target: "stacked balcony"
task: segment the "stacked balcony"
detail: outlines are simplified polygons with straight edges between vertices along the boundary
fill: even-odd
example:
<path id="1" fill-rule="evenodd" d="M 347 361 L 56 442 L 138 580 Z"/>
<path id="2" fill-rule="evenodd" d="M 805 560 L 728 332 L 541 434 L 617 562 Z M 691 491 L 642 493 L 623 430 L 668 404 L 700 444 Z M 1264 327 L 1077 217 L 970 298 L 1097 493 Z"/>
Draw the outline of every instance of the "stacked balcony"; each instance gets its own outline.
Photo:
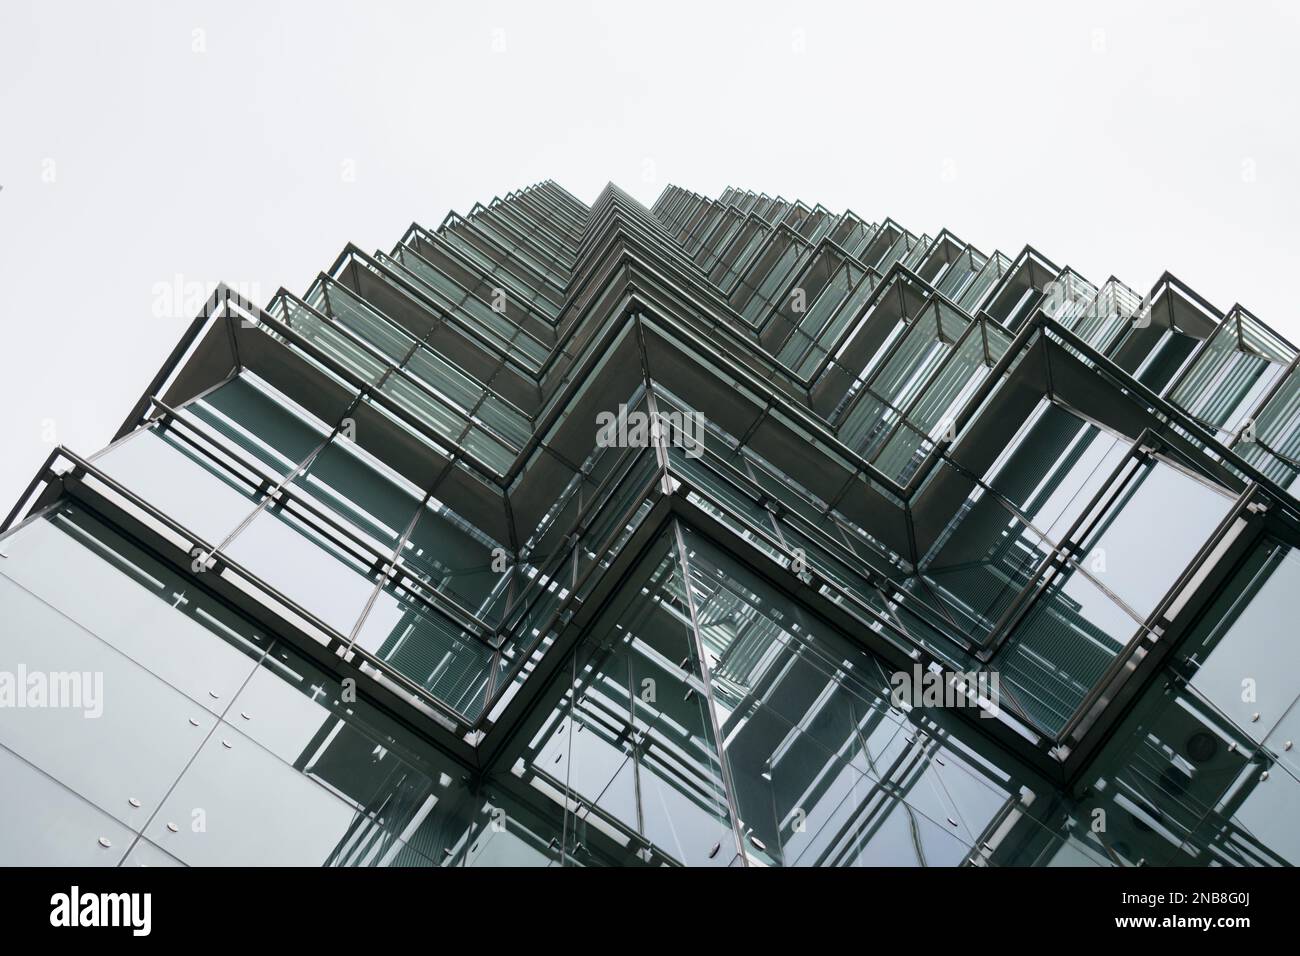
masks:
<path id="1" fill-rule="evenodd" d="M 981 865 L 1168 862 L 1261 864 L 1298 859 L 1269 807 L 1296 786 L 1289 734 L 1300 689 L 1283 682 L 1263 718 L 1232 709 L 1233 655 L 1283 653 L 1258 642 L 1283 609 L 1300 521 L 1300 381 L 1297 349 L 1240 305 L 1221 312 L 1169 274 L 1144 297 L 1113 276 L 1097 284 L 1028 246 L 1015 255 L 982 251 L 946 229 L 931 237 L 897 223 L 733 188 L 713 199 L 670 186 L 648 210 L 611 184 L 589 208 L 549 181 L 407 230 L 388 252 L 348 248 L 300 294 L 281 288 L 264 308 L 220 289 L 107 448 L 87 458 L 58 449 L 6 521 L 1 572 L 9 603 L 31 617 L 74 600 L 47 575 L 52 561 L 125 591 L 191 637 L 197 658 L 306 675 L 336 703 L 351 680 L 366 715 L 318 716 L 397 754 L 364 800 L 331 768 L 311 770 L 355 816 L 318 863 L 785 865 L 909 862 Z M 910 669 L 1000 680 L 999 698 L 937 708 L 895 700 L 892 678 Z M 223 727 L 234 718 L 194 683 L 89 608 L 77 625 L 170 683 Z M 598 441 L 597 416 L 620 409 L 654 420 L 661 440 L 614 446 Z M 140 846 L 189 863 L 223 860 L 120 816 Z M 0 725 L 1 756 L 61 777 L 34 739 Z M 1088 784 L 1133 826 L 1124 838 L 1087 831 Z M 95 805 L 114 799 L 81 777 L 66 782 Z M 701 443 L 667 425 L 700 416 Z M 481 815 L 484 798 L 511 821 L 503 831 Z M 217 785 L 181 774 L 182 793 Z M 1124 748 L 1135 727 L 1146 734 L 1139 755 Z M 184 596 L 166 609 L 143 597 Z"/>

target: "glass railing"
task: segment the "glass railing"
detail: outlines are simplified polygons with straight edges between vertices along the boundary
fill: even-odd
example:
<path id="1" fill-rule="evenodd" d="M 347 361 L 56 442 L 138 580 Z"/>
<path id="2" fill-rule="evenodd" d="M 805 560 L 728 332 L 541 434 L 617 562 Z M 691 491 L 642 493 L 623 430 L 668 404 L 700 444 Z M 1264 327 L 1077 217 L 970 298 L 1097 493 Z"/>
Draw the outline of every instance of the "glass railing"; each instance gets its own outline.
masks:
<path id="1" fill-rule="evenodd" d="M 1239 309 L 1229 315 L 1196 353 L 1170 390 L 1169 399 L 1216 433 L 1220 440 L 1231 441 L 1244 421 L 1297 357 L 1296 349 L 1253 316 Z"/>
<path id="2" fill-rule="evenodd" d="M 389 321 L 350 290 L 327 278 L 322 278 L 315 282 L 305 301 L 318 311 L 333 318 L 367 343 L 394 365 L 402 363 L 416 345 L 416 339 L 405 330 Z"/>
<path id="3" fill-rule="evenodd" d="M 417 257 L 402 251 L 399 258 L 395 259 L 382 254 L 376 257 L 379 263 L 407 277 L 418 286 L 430 291 L 439 303 L 457 318 L 466 323 L 533 372 L 539 371 L 549 354 L 549 349 L 499 313 Z"/>
<path id="4" fill-rule="evenodd" d="M 972 315 L 982 303 L 984 297 L 1001 278 L 1011 264 L 1011 260 L 999 252 L 994 252 L 965 286 L 959 297 L 953 301 L 964 311 Z"/>
<path id="5" fill-rule="evenodd" d="M 473 246 L 458 239 L 455 233 L 450 231 L 444 234 L 431 234 L 417 227 L 403 239 L 403 245 L 411 246 L 415 253 L 429 257 L 431 249 L 436 249 L 444 260 L 456 257 L 466 260 L 469 266 L 481 273 L 489 288 L 502 290 L 511 301 L 524 304 L 527 308 L 553 323 L 561 310 L 562 295 L 553 296 L 547 291 L 545 282 L 537 280 L 531 282 L 510 270 L 508 261 L 500 262 L 491 259 Z"/>
<path id="6" fill-rule="evenodd" d="M 1295 494 L 1300 473 L 1300 376 L 1293 362 L 1273 392 L 1251 416 L 1253 427 L 1240 429 L 1232 444 L 1232 449 L 1271 480 Z"/>
<path id="7" fill-rule="evenodd" d="M 500 475 L 507 471 L 531 432 L 530 424 L 522 415 L 465 377 L 457 374 L 437 355 L 423 348 L 415 349 L 401 369 L 378 361 L 360 346 L 350 342 L 352 349 L 365 357 L 365 362 L 354 361 L 349 352 L 336 350 L 328 353 L 356 375 L 366 385 L 374 386 L 376 393 L 385 396 L 451 444 L 462 444 L 482 462 Z M 298 334 L 320 327 L 333 330 L 329 323 L 311 310 L 286 296 L 281 296 L 272 304 L 271 315 L 282 313 L 291 317 L 295 323 L 289 327 Z M 470 408 L 461 408 L 443 392 L 429 386 L 427 379 L 434 379 L 450 391 Z M 318 336 L 303 335 L 312 344 L 320 345 Z M 411 378 L 410 371 L 424 374 L 426 379 Z"/>
<path id="8" fill-rule="evenodd" d="M 200 556 L 209 566 L 231 563 L 344 640 L 364 634 L 360 648 L 438 698 L 441 703 L 471 720 L 476 712 L 459 692 L 449 694 L 443 673 L 423 667 L 432 654 L 441 660 L 447 650 L 432 651 L 421 635 L 450 634 L 465 653 L 486 661 L 491 623 L 475 613 L 494 614 L 487 594 L 467 585 L 467 579 L 486 572 L 493 543 L 441 506 L 421 506 L 422 493 L 341 435 L 318 446 L 284 476 L 267 472 L 197 415 L 204 404 L 236 409 L 216 393 L 168 415 L 164 430 L 155 425 L 137 431 L 95 459 L 104 474 L 213 546 Z M 401 589 L 404 607 L 401 639 L 369 640 L 387 628 L 388 603 L 374 600 L 381 583 L 389 591 Z M 473 561 L 471 568 L 439 565 L 451 556 L 451 536 L 460 542 L 455 560 Z M 274 437 L 259 420 L 248 424 Z"/>

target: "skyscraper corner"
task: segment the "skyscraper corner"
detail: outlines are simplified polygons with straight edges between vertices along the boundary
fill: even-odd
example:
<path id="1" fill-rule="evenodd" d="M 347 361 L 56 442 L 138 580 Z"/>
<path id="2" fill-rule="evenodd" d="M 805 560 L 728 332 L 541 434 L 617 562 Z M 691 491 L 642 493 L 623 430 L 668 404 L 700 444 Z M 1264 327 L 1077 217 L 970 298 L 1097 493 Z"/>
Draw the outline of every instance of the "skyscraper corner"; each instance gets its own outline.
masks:
<path id="1" fill-rule="evenodd" d="M 731 187 L 714 199 L 669 185 L 649 209 L 610 182 L 589 207 L 550 179 L 406 231 L 388 252 L 348 247 L 300 294 L 281 288 L 264 306 L 218 286 L 103 450 L 54 449 L 0 530 L 0 863 L 8 864 L 250 866 L 1270 866 L 1295 864 L 1300 678 L 1289 642 L 1300 591 L 1300 351 L 1241 305 L 1221 310 L 1169 272 L 1144 292 L 1112 277 L 1096 283 L 1034 249 L 984 252 L 948 230 L 918 236 L 901 224 Z"/>

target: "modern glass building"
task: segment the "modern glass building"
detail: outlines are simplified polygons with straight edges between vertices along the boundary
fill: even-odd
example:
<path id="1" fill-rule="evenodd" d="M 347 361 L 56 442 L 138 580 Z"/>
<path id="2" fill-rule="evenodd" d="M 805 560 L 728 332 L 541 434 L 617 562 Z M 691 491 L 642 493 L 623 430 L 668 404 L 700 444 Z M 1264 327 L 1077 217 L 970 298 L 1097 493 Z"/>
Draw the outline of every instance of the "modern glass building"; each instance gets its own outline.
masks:
<path id="1" fill-rule="evenodd" d="M 1282 865 L 1298 861 L 1300 670 L 1292 643 L 1300 602 L 1300 352 L 1241 306 L 1222 312 L 1168 273 L 1144 297 L 1113 277 L 1097 286 L 1034 250 L 986 254 L 950 232 L 918 237 L 900 225 L 731 188 L 715 200 L 670 186 L 648 210 L 611 184 L 589 207 L 549 180 L 404 234 L 389 253 L 349 247 L 300 295 L 283 289 L 263 308 L 219 287 L 102 452 L 53 451 L 0 531 L 0 864 L 389 866 Z"/>

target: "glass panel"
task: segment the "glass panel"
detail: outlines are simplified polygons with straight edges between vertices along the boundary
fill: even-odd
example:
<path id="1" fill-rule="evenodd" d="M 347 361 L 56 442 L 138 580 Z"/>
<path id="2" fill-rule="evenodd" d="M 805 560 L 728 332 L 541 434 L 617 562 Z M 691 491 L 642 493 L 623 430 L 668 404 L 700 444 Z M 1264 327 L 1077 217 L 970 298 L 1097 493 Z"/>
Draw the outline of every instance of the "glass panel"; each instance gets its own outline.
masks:
<path id="1" fill-rule="evenodd" d="M 958 865 L 1011 798 L 996 779 L 980 779 L 955 752 L 940 749 L 890 702 L 890 671 L 874 657 L 825 626 L 695 532 L 683 528 L 701 639 L 707 653 L 727 760 L 746 837 L 746 851 L 754 860 L 771 865 Z"/>
<path id="2" fill-rule="evenodd" d="M 322 284 L 320 296 L 326 312 L 377 349 L 394 364 L 400 363 L 416 341 L 409 334 L 386 320 L 370 306 L 345 288 L 332 281 Z"/>
<path id="3" fill-rule="evenodd" d="M 4 541 L 8 558 L 0 567 L 0 572 L 213 712 L 219 713 L 253 670 L 268 642 L 262 633 L 217 600 L 74 505 L 66 502 L 55 512 L 24 527 Z"/>
<path id="4" fill-rule="evenodd" d="M 489 794 L 477 802 L 474 809 L 473 830 L 467 837 L 459 865 L 470 867 L 542 867 L 562 865 L 560 848 L 568 825 L 559 806 L 537 808 L 526 805 L 503 792 Z M 563 863 L 570 865 L 589 865 L 595 861 L 584 847 L 564 855 Z"/>
<path id="5" fill-rule="evenodd" d="M 1156 461 L 1138 471 L 1136 477 L 1108 507 L 1109 514 L 1082 544 L 1082 563 L 1097 580 L 1144 619 L 1153 610 L 1230 509 L 1234 499 L 1163 462 Z M 1152 541 L 1152 529 L 1159 529 L 1159 542 Z"/>
<path id="6" fill-rule="evenodd" d="M 1232 794 L 1216 809 L 1223 815 L 1231 814 L 1231 823 L 1224 830 L 1239 828 L 1242 832 L 1232 833 L 1228 840 L 1213 831 L 1219 826 L 1218 820 L 1208 820 L 1197 836 L 1203 840 L 1214 839 L 1225 847 L 1219 851 L 1232 865 L 1245 866 L 1271 865 L 1276 866 L 1294 866 L 1300 859 L 1300 829 L 1294 825 L 1294 810 L 1300 799 L 1300 784 L 1286 772 L 1275 770 L 1265 776 L 1263 766 L 1254 763 L 1244 771 L 1239 791 Z"/>
<path id="7" fill-rule="evenodd" d="M 139 826 L 158 805 L 216 721 L 210 713 L 8 579 L 0 578 L 0 604 L 7 627 L 0 665 L 0 697 L 13 696 L 13 706 L 0 706 L 0 743 L 129 826 Z"/>
<path id="8" fill-rule="evenodd" d="M 232 559 L 314 615 L 344 637 L 350 633 L 376 583 L 357 556 L 346 556 L 320 534 L 282 510 L 259 513 L 223 552 Z"/>
<path id="9" fill-rule="evenodd" d="M 1232 447 L 1234 451 L 1284 488 L 1288 488 L 1300 473 L 1300 372 L 1293 368 L 1287 373 L 1287 378 L 1256 416 L 1254 436 L 1247 433 L 1238 438 Z"/>
<path id="10" fill-rule="evenodd" d="M 200 456 L 167 431 L 159 432 L 155 426 L 139 430 L 94 459 L 93 463 L 108 476 L 193 533 L 214 545 L 218 544 L 254 510 L 258 496 L 248 487 L 236 482 L 232 476 Z"/>
<path id="11" fill-rule="evenodd" d="M 425 425 L 436 434 L 453 442 L 458 441 L 470 423 L 464 414 L 444 404 L 400 376 L 394 376 L 383 382 L 378 391 Z"/>
<path id="12" fill-rule="evenodd" d="M 529 723 L 513 762 L 516 775 L 535 789 L 565 795 L 570 802 L 569 851 L 581 860 L 581 847 L 594 845 L 602 833 L 639 834 L 646 844 L 639 857 L 643 863 L 666 857 L 690 865 L 728 865 L 735 856 L 735 838 L 731 830 L 705 689 L 694 672 L 690 612 L 672 536 L 661 538 L 643 567 L 640 583 L 623 588 L 548 692 L 548 702 Z"/>
<path id="13" fill-rule="evenodd" d="M 287 325 L 307 341 L 368 385 L 372 385 L 387 371 L 388 365 L 374 355 L 334 324 L 291 300 L 283 299 L 283 308 Z"/>
<path id="14" fill-rule="evenodd" d="M 453 621 L 398 585 L 384 584 L 357 634 L 355 645 L 373 654 L 471 720 L 476 719 L 486 704 L 487 684 L 491 672 L 492 652 L 486 645 L 466 632 Z"/>
<path id="15" fill-rule="evenodd" d="M 0 818 L 6 822 L 0 829 L 0 860 L 6 866 L 116 866 L 135 837 L 133 832 L 4 747 L 0 747 Z"/>
<path id="16" fill-rule="evenodd" d="M 995 496 L 975 487 L 920 562 L 921 573 L 947 608 L 961 624 L 961 629 L 977 642 L 983 642 L 1020 592 L 1027 586 L 1034 572 L 1052 548 L 1033 528 L 1022 521 Z"/>
<path id="17" fill-rule="evenodd" d="M 474 407 L 484 392 L 482 385 L 427 348 L 422 348 L 412 354 L 404 369 L 432 390 L 466 411 Z"/>
<path id="18" fill-rule="evenodd" d="M 205 866 L 429 866 L 433 863 L 412 850 L 386 825 L 384 813 L 394 812 L 383 800 L 371 806 L 357 804 L 330 790 L 265 750 L 226 723 L 217 725 L 145 831 L 149 839 L 187 864 Z M 381 795 L 394 801 L 419 799 L 410 792 L 409 782 L 389 779 Z M 321 741 L 322 749 L 333 743 Z M 315 759 L 328 759 L 318 752 Z"/>
<path id="19" fill-rule="evenodd" d="M 329 513 L 351 525 L 368 539 L 367 543 L 383 554 L 391 554 L 417 511 L 422 495 L 413 485 L 391 472 L 348 440 L 340 437 L 335 439 L 315 456 L 304 473 L 295 478 L 290 487 L 293 492 L 309 498 Z"/>
<path id="20" fill-rule="evenodd" d="M 275 648 L 231 705 L 229 712 L 239 731 L 223 724 L 214 736 L 233 745 L 221 750 L 209 746 L 196 762 L 197 776 L 188 771 L 182 787 L 213 802 L 195 804 L 205 808 L 209 837 L 214 833 L 214 813 L 220 813 L 227 838 L 234 844 L 214 858 L 183 833 L 158 832 L 159 841 L 192 862 L 268 860 L 276 866 L 295 862 L 336 865 L 441 865 L 458 853 L 467 824 L 468 801 L 464 772 L 362 699 L 346 699 L 338 681 L 284 646 Z M 274 808 L 262 813 L 258 804 L 284 803 L 286 796 L 276 796 L 279 787 L 302 800 L 306 819 L 286 822 Z M 319 825 L 326 829 L 323 833 L 305 832 Z M 179 814 L 186 804 L 182 799 L 173 811 Z"/>
<path id="21" fill-rule="evenodd" d="M 422 511 L 400 556 L 405 568 L 422 581 L 440 592 L 450 596 L 471 612 L 483 611 L 493 595 L 502 586 L 504 574 L 493 569 L 493 550 L 497 545 L 468 523 L 437 502 L 431 502 Z"/>
<path id="22" fill-rule="evenodd" d="M 1053 541 L 1058 542 L 1127 455 L 1129 442 L 1123 442 L 1044 398 L 1017 435 L 986 473 L 985 481 L 1014 505 Z"/>
<path id="23" fill-rule="evenodd" d="M 1141 622 L 1126 612 L 1086 576 L 1076 571 L 1059 577 L 1040 595 L 1014 632 L 993 658 L 993 668 L 1001 673 L 1001 684 L 1042 728 L 1054 734 L 1060 731 L 1101 677 L 1117 653 L 1141 631 Z"/>
<path id="24" fill-rule="evenodd" d="M 1220 325 L 1196 354 L 1190 367 L 1170 394 L 1171 399 L 1203 422 L 1223 433 L 1231 433 L 1254 408 L 1271 385 L 1296 356 L 1295 349 L 1248 314 L 1235 309 Z"/>
<path id="25" fill-rule="evenodd" d="M 1297 798 L 1294 779 L 1276 769 L 1268 772 L 1268 754 L 1253 750 L 1248 740 L 1207 706 L 1194 691 L 1175 689 L 1171 679 L 1158 680 L 1138 707 L 1136 718 L 1123 727 L 1099 762 L 1098 782 L 1090 788 L 1091 802 L 1106 811 L 1106 831 L 1086 839 L 1103 844 L 1111 858 L 1150 865 L 1243 866 L 1292 866 L 1300 853 L 1295 843 L 1288 808 Z"/>
<path id="26" fill-rule="evenodd" d="M 212 428 L 229 443 L 247 453 L 266 470 L 277 476 L 287 475 L 325 439 L 329 430 L 327 425 L 299 410 L 293 403 L 249 372 L 244 373 L 184 407 L 185 412 Z"/>
<path id="27" fill-rule="evenodd" d="M 1300 594 L 1300 555 L 1281 542 L 1265 539 L 1233 582 L 1232 601 L 1212 627 L 1206 627 L 1204 636 L 1188 641 L 1183 652 L 1194 671 L 1189 684 L 1255 741 L 1262 742 L 1300 697 L 1300 662 L 1293 642 L 1295 597 Z"/>

